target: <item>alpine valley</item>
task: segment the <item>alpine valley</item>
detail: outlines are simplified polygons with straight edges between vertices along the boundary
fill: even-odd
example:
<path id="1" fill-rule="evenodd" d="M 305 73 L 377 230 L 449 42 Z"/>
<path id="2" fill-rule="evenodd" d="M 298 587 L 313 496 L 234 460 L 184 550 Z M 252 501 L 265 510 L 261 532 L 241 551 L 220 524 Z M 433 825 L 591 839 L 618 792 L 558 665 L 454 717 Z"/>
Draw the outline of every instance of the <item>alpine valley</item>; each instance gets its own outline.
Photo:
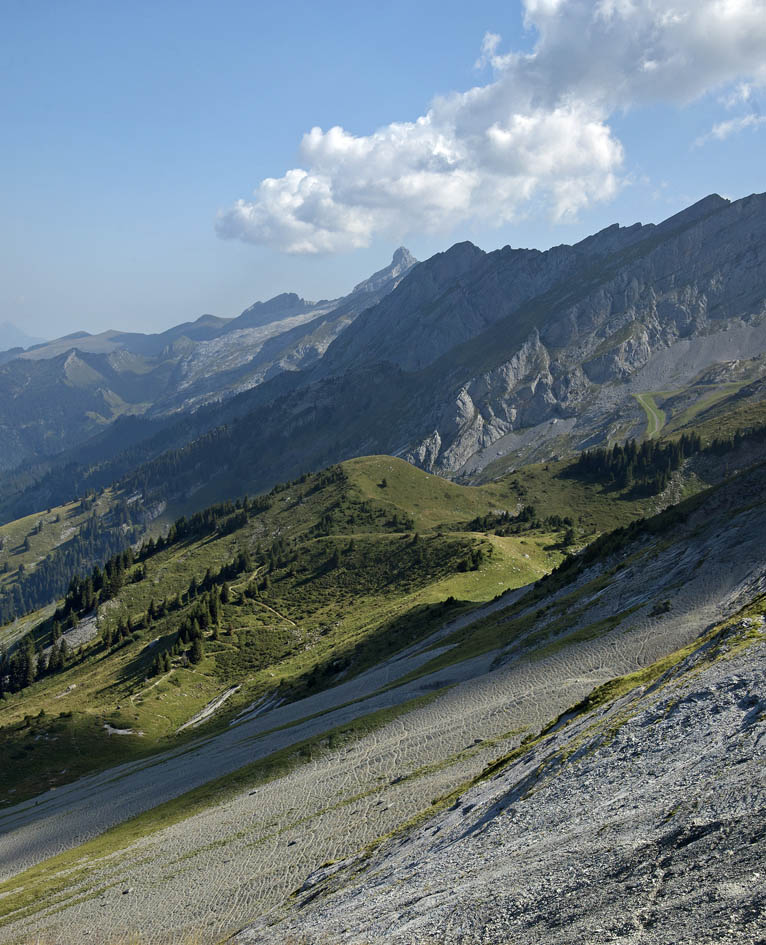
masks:
<path id="1" fill-rule="evenodd" d="M 766 194 L 730 201 L 713 194 L 658 225 L 612 226 L 570 247 L 484 251 L 466 241 L 420 263 L 405 249 L 342 299 L 309 302 L 290 292 L 251 306 L 235 319 L 204 316 L 155 335 L 111 331 L 15 345 L 0 357 L 0 943 L 376 945 L 762 943 L 766 934 L 766 341 Z"/>

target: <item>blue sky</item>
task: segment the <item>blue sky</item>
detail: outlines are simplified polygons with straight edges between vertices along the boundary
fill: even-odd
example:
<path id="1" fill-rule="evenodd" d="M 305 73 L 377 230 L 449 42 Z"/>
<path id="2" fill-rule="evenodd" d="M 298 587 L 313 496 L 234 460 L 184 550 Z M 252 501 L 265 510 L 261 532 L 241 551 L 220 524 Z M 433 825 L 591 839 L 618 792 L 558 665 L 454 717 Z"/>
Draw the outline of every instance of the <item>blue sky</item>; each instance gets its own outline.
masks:
<path id="1" fill-rule="evenodd" d="M 4 223 L 0 237 L 0 318 L 43 337 L 113 327 L 158 330 L 207 312 L 232 316 L 256 300 L 290 289 L 310 298 L 334 297 L 385 263 L 402 241 L 421 259 L 465 238 L 487 249 L 505 245 L 546 247 L 576 240 L 612 222 L 657 221 L 712 191 L 734 198 L 765 189 L 766 124 L 761 120 L 766 42 L 766 0 L 527 0 L 523 3 L 386 3 L 102 2 L 3 0 L 0 101 Z"/>

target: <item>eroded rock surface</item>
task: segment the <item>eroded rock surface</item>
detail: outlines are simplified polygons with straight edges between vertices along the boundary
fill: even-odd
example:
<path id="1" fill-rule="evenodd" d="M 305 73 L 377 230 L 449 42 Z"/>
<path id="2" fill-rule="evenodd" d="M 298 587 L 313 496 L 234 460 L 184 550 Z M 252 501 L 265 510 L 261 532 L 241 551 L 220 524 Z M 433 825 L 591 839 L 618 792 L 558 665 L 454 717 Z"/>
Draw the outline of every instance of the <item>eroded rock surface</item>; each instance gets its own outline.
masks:
<path id="1" fill-rule="evenodd" d="M 600 710 L 582 716 L 545 738 L 513 764 L 466 792 L 452 807 L 409 834 L 386 843 L 369 861 L 350 860 L 346 870 L 308 882 L 287 914 L 276 912 L 233 939 L 239 945 L 291 942 L 382 943 L 389 945 L 426 945 L 613 942 L 630 943 L 762 943 L 766 934 L 766 640 L 731 656 L 738 634 L 753 634 L 753 623 L 745 621 L 723 640 L 697 650 L 681 667 L 646 691 L 639 689 Z"/>

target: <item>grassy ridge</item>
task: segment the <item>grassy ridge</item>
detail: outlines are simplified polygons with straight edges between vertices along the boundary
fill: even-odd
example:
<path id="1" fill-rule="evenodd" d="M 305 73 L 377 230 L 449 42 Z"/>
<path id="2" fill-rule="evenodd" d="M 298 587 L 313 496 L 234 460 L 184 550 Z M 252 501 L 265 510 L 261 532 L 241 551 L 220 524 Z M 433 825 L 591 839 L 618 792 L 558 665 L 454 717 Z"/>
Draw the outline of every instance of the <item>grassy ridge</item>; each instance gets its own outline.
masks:
<path id="1" fill-rule="evenodd" d="M 7 804 L 115 762 L 142 757 L 195 735 L 195 729 L 176 735 L 179 727 L 229 686 L 242 686 L 209 725 L 221 725 L 252 701 L 278 689 L 282 698 L 294 698 L 353 675 L 425 635 L 451 617 L 511 587 L 532 582 L 561 560 L 560 533 L 537 527 L 515 537 L 465 530 L 467 521 L 501 508 L 513 513 L 520 505 L 516 490 L 504 486 L 462 487 L 428 475 L 392 457 L 371 457 L 278 488 L 249 512 L 244 523 L 233 531 L 186 537 L 128 568 L 120 592 L 100 604 L 95 615 L 100 634 L 76 652 L 68 668 L 0 701 L 0 747 L 15 764 L 0 771 L 0 802 Z M 189 662 L 189 646 L 179 641 L 178 632 L 213 594 L 224 594 L 218 623 L 203 629 L 204 655 L 198 664 Z M 40 615 L 31 625 L 41 647 L 50 642 L 50 624 Z M 152 675 L 157 652 L 177 646 L 167 671 Z M 247 567 L 223 582 L 213 576 L 244 556 Z M 1 630 L 5 641 L 13 640 L 14 627 Z M 133 734 L 110 735 L 104 725 Z"/>

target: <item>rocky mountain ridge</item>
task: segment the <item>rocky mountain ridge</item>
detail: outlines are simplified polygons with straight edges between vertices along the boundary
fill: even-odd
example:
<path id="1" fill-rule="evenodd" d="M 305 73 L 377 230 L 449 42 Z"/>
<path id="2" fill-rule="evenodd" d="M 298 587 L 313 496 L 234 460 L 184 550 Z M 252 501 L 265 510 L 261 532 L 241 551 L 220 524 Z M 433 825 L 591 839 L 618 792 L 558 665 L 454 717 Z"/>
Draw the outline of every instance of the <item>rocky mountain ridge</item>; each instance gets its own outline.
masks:
<path id="1" fill-rule="evenodd" d="M 437 301 L 432 317 L 438 321 L 443 310 L 449 323 L 459 313 L 469 338 L 431 362 L 437 396 L 422 391 L 420 427 L 432 429 L 416 442 L 392 450 L 431 471 L 454 476 L 474 457 L 508 434 L 535 427 L 541 440 L 556 436 L 555 421 L 574 420 L 567 439 L 575 449 L 599 430 L 614 424 L 622 411 L 640 420 L 632 394 L 688 384 L 700 368 L 719 361 L 746 358 L 766 352 L 766 259 L 763 248 L 766 231 L 766 200 L 755 196 L 731 205 L 713 197 L 660 226 L 597 238 L 586 246 L 590 259 L 576 258 L 577 247 L 553 250 L 550 259 L 534 261 L 541 272 L 535 284 L 515 296 L 491 283 L 507 278 L 517 290 L 519 263 L 505 270 L 506 258 L 483 262 L 470 285 L 455 285 Z M 496 316 L 486 329 L 474 335 L 469 322 L 485 312 Z M 367 327 L 364 321 L 337 344 L 348 349 Z M 662 352 L 673 349 L 673 363 L 653 372 Z M 393 296 L 366 319 L 395 301 Z M 694 355 L 706 348 L 702 365 Z"/>
<path id="2" fill-rule="evenodd" d="M 749 384 L 761 383 L 766 353 L 766 195 L 756 195 L 732 202 L 713 195 L 658 225 L 611 227 L 575 245 L 543 251 L 502 249 L 489 254 L 466 242 L 415 266 L 393 260 L 386 296 L 374 303 L 358 289 L 336 308 L 263 342 L 258 355 L 241 366 L 238 342 L 224 349 L 239 334 L 228 325 L 223 336 L 200 343 L 185 363 L 186 376 L 174 375 L 175 400 L 162 409 L 205 403 L 211 361 L 221 368 L 215 378 L 234 396 L 183 417 L 176 426 L 135 421 L 130 455 L 115 455 L 120 441 L 101 440 L 96 477 L 87 467 L 58 480 L 54 491 L 23 483 L 13 504 L 18 514 L 32 502 L 51 504 L 135 470 L 134 480 L 166 486 L 161 449 L 183 449 L 183 472 L 177 483 L 179 497 L 206 488 L 206 499 L 259 491 L 278 481 L 353 455 L 384 453 L 400 456 L 426 470 L 467 481 L 493 474 L 495 466 L 568 455 L 595 444 L 656 433 L 669 417 L 676 424 L 719 397 L 745 395 Z M 655 395 L 686 405 L 671 418 L 654 400 Z M 216 429 L 216 456 L 208 456 L 208 439 Z M 22 491 L 36 490 L 28 502 Z"/>
<path id="3" fill-rule="evenodd" d="M 757 381 L 766 347 L 766 196 L 758 195 L 731 203 L 712 196 L 658 226 L 609 229 L 576 247 L 558 247 L 546 254 L 504 250 L 489 255 L 466 243 L 417 266 L 388 297 L 359 317 L 330 347 L 315 367 L 278 379 L 232 401 L 226 436 L 232 443 L 232 462 L 217 465 L 223 489 L 228 475 L 245 478 L 249 489 L 265 488 L 272 476 L 289 476 L 347 456 L 382 452 L 400 456 L 428 471 L 450 476 L 478 476 L 489 463 L 521 451 L 539 459 L 646 432 L 653 391 L 685 393 L 691 411 L 708 399 L 746 386 L 739 378 L 744 360 Z M 432 346 L 428 354 L 415 342 L 428 323 Z M 713 384 L 695 384 L 714 365 L 717 379 Z M 191 443 L 186 455 L 193 464 L 200 453 Z M 248 459 L 246 473 L 235 456 Z"/>

